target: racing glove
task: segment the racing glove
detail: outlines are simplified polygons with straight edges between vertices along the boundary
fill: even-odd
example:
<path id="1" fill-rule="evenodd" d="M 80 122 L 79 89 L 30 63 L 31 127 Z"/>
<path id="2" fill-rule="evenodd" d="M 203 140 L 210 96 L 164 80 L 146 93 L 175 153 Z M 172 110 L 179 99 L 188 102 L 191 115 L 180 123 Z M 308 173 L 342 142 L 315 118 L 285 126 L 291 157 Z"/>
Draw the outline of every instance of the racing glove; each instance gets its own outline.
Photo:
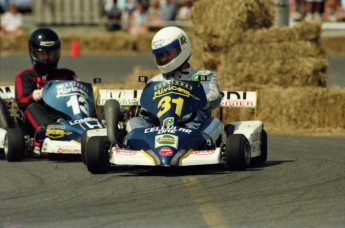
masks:
<path id="1" fill-rule="evenodd" d="M 38 101 L 42 99 L 42 96 L 43 88 L 41 89 L 37 89 L 33 91 L 33 100 L 37 102 Z"/>

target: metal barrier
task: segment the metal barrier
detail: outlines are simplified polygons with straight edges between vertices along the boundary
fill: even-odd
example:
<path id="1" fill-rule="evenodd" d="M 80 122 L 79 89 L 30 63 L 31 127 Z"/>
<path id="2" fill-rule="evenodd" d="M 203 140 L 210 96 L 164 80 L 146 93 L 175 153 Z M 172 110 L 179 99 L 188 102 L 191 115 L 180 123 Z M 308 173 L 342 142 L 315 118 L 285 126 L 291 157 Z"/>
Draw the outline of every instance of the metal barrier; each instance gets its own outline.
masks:
<path id="1" fill-rule="evenodd" d="M 102 16 L 103 8 L 103 1 L 97 0 L 34 0 L 33 3 L 33 10 L 34 20 L 36 24 L 43 25 L 97 25 L 105 22 Z"/>

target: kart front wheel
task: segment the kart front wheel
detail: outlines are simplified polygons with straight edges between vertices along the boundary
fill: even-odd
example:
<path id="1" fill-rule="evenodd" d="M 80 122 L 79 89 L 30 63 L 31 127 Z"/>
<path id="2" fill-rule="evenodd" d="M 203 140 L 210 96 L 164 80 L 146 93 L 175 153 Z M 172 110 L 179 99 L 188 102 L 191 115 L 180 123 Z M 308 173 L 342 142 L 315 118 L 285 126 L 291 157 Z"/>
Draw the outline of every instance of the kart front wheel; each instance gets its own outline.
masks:
<path id="1" fill-rule="evenodd" d="M 226 164 L 229 170 L 236 171 L 241 171 L 246 170 L 250 163 L 251 155 L 250 149 L 250 145 L 248 140 L 244 135 L 240 134 L 235 134 L 233 135 L 229 135 L 226 142 L 225 149 L 225 158 Z"/>
<path id="2" fill-rule="evenodd" d="M 86 152 L 84 151 L 86 151 L 87 139 L 87 133 L 88 132 L 84 131 L 81 138 L 81 158 L 82 162 L 86 165 L 86 155 L 85 157 Z"/>
<path id="3" fill-rule="evenodd" d="M 19 128 L 9 128 L 6 133 L 4 141 L 4 153 L 5 159 L 10 162 L 19 161 L 24 157 L 25 144 L 24 135 L 23 131 Z"/>
<path id="4" fill-rule="evenodd" d="M 85 159 L 87 167 L 90 173 L 95 174 L 102 174 L 107 172 L 109 168 L 110 164 L 109 162 L 110 156 L 110 144 L 107 139 L 107 136 L 95 136 L 88 139 L 87 144 L 85 150 Z"/>

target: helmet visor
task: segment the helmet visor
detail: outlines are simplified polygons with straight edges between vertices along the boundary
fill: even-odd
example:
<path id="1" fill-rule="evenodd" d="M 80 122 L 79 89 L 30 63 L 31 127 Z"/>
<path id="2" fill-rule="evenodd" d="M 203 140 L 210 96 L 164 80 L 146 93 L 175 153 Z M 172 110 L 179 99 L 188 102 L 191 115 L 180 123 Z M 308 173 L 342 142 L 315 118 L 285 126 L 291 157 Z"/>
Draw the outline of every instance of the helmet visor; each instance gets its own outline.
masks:
<path id="1" fill-rule="evenodd" d="M 60 49 L 50 50 L 36 49 L 32 49 L 31 54 L 32 57 L 35 62 L 46 64 L 53 63 L 57 62 L 60 56 Z"/>
<path id="2" fill-rule="evenodd" d="M 169 63 L 178 56 L 181 52 L 181 48 L 179 40 L 175 40 L 175 41 L 163 47 L 153 50 L 153 53 L 155 56 L 156 61 L 157 65 L 161 66 L 165 65 Z"/>

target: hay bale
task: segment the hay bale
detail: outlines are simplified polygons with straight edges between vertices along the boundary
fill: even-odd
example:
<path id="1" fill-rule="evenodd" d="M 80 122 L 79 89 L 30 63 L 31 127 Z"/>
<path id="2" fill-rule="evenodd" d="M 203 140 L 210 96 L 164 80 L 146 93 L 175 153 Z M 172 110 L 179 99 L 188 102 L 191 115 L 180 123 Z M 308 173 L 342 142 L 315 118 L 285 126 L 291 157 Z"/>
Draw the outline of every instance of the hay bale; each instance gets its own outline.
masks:
<path id="1" fill-rule="evenodd" d="M 241 37 L 242 33 L 249 29 L 258 29 L 272 27 L 273 15 L 272 7 L 270 7 L 273 3 L 269 0 L 260 1 L 256 0 L 237 1 L 227 0 L 222 0 L 214 1 L 200 0 L 195 3 L 192 10 L 193 31 L 196 37 L 197 37 L 207 44 L 210 50 L 216 50 L 225 48 L 228 46 L 238 42 Z M 230 32 L 232 36 L 228 36 Z M 212 26 L 209 25 L 211 21 Z"/>
<path id="2" fill-rule="evenodd" d="M 24 35 L 17 37 L 11 36 L 13 35 L 8 35 L 0 34 L 0 49 L 1 53 L 10 52 L 28 52 L 28 36 Z"/>
<path id="3" fill-rule="evenodd" d="M 224 89 L 237 88 L 246 89 L 249 82 L 257 85 L 257 87 L 261 85 L 268 86 L 276 85 L 285 88 L 293 86 L 299 87 L 304 86 L 326 87 L 328 78 L 326 72 L 327 61 L 323 58 L 305 57 L 295 57 L 297 58 L 283 59 L 277 59 L 273 61 L 266 61 L 262 60 L 254 61 L 247 61 L 247 59 L 243 59 L 242 61 L 229 61 L 223 60 L 227 64 L 222 64 L 217 71 L 218 79 Z M 228 57 L 226 56 L 222 58 L 228 59 L 232 58 L 230 53 Z"/>
<path id="4" fill-rule="evenodd" d="M 259 107 L 257 111 L 257 118 L 264 120 L 266 126 L 274 128 L 279 126 L 281 130 L 288 129 L 301 131 L 304 130 L 322 129 L 326 132 L 331 130 L 340 132 L 345 130 L 345 89 L 333 88 L 329 89 L 309 87 L 299 88 L 288 88 L 283 90 L 279 87 L 273 88 L 266 88 L 259 91 Z"/>
<path id="5" fill-rule="evenodd" d="M 193 20 L 195 29 L 192 36 L 194 44 L 198 47 L 193 53 L 194 58 L 201 62 L 196 66 L 212 70 L 217 72 L 219 83 L 223 90 L 259 90 L 259 107 L 256 117 L 264 121 L 266 127 L 273 129 L 278 126 L 281 133 L 287 130 L 297 131 L 328 131 L 345 132 L 345 90 L 339 89 L 325 89 L 327 81 L 326 69 L 328 65 L 323 47 L 320 42 L 321 28 L 320 23 L 308 23 L 304 22 L 292 28 L 285 27 L 281 28 L 270 27 L 271 23 L 247 25 L 247 15 L 261 16 L 259 13 L 250 14 L 251 10 L 257 10 L 260 5 L 260 1 L 247 0 L 241 1 L 218 1 L 214 2 L 202 0 L 196 3 L 193 13 L 195 13 Z M 224 122 L 249 119 L 249 115 L 247 110 L 230 111 Z M 259 21 L 265 21 L 270 18 L 265 13 L 263 20 L 255 19 Z M 334 112 L 329 112 L 329 107 L 334 107 Z M 272 8 L 265 11 L 272 12 L 273 6 L 268 4 Z M 239 8 L 234 14 L 235 8 Z M 237 12 L 243 14 L 238 16 Z"/>
<path id="6" fill-rule="evenodd" d="M 327 54 L 331 54 L 335 55 L 340 54 L 345 54 L 345 37 L 343 36 L 332 37 L 328 36 L 323 36 L 325 37 L 321 37 L 321 45 Z"/>
<path id="7" fill-rule="evenodd" d="M 258 91 L 258 107 L 255 113 L 247 109 L 228 109 L 223 112 L 223 122 L 226 123 L 243 120 L 258 119 L 264 122 L 266 130 L 271 133 L 306 134 L 345 134 L 345 89 L 333 88 L 328 89 L 311 87 L 283 89 L 277 86 L 274 87 L 261 87 Z M 218 116 L 218 111 L 214 113 Z"/>

